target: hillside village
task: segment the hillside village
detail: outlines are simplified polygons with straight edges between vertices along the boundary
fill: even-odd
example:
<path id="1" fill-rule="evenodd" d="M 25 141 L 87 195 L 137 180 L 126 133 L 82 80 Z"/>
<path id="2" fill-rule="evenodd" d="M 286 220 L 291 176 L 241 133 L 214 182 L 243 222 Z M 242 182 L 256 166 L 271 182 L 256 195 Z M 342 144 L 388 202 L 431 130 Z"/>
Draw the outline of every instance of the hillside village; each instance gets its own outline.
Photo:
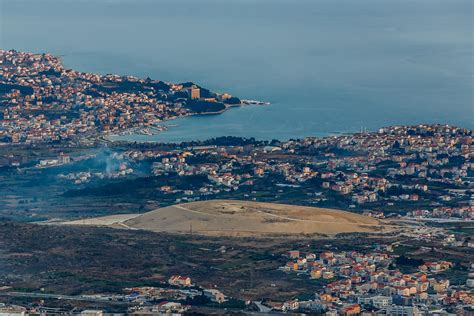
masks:
<path id="1" fill-rule="evenodd" d="M 66 142 L 77 142 L 84 138 L 121 133 L 131 129 L 136 129 L 144 133 L 152 133 L 151 128 L 157 129 L 156 124 L 163 121 L 186 115 L 225 111 L 226 105 L 240 105 L 240 100 L 226 93 L 220 94 L 213 93 L 192 83 L 174 84 L 148 79 L 141 79 L 131 76 L 103 75 L 81 72 L 65 68 L 59 58 L 50 54 L 39 54 L 20 52 L 13 50 L 0 50 L 0 143 L 27 144 Z"/>

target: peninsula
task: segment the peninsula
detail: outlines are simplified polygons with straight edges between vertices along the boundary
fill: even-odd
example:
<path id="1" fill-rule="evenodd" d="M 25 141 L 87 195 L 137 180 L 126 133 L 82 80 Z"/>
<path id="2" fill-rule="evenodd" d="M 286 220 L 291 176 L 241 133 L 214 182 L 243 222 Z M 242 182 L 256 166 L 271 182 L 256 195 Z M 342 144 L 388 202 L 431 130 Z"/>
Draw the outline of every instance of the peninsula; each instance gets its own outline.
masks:
<path id="1" fill-rule="evenodd" d="M 264 103 L 260 102 L 242 100 L 227 93 L 216 93 L 191 82 L 174 84 L 148 78 L 142 79 L 132 76 L 122 76 L 110 74 L 104 75 L 82 72 L 65 68 L 59 58 L 49 54 L 39 54 L 20 52 L 13 50 L 0 50 L 0 143 L 52 143 L 64 141 L 78 141 L 85 138 L 119 133 L 132 129 L 145 129 L 155 126 L 161 122 L 179 117 L 200 114 L 219 114 L 233 106 Z"/>

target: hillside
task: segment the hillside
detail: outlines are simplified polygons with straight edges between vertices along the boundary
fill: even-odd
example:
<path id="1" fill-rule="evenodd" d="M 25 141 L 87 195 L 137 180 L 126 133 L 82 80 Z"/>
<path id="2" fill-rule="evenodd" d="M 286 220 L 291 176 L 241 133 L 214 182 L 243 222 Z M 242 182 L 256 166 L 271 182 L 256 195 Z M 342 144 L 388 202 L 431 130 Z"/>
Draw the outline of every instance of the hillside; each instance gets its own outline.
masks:
<path id="1" fill-rule="evenodd" d="M 373 218 L 339 210 L 281 204 L 230 200 L 213 200 L 174 205 L 158 209 L 141 215 L 120 217 L 110 217 L 71 222 L 69 224 L 103 225 L 111 225 L 117 227 L 133 229 L 140 229 L 158 232 L 193 233 L 216 236 L 248 236 L 271 235 L 306 234 L 324 234 L 331 235 L 340 233 L 363 232 L 367 233 L 388 230 L 384 222 Z"/>

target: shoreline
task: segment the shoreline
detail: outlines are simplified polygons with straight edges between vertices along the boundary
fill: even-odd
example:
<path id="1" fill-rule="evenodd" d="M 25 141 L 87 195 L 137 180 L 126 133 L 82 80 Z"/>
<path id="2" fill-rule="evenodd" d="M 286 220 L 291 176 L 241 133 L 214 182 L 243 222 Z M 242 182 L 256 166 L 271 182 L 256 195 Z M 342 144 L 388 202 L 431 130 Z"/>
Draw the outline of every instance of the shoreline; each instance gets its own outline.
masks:
<path id="1" fill-rule="evenodd" d="M 261 103 L 257 104 L 245 103 L 241 102 L 240 104 L 224 104 L 225 108 L 219 111 L 210 112 L 194 113 L 190 113 L 168 119 L 161 121 L 159 124 L 172 121 L 178 119 L 187 118 L 185 117 L 202 116 L 215 115 L 222 114 L 232 108 L 236 107 L 240 107 L 252 105 L 269 105 L 269 102 L 265 102 L 257 101 Z M 111 137 L 119 137 L 123 136 L 140 135 L 136 133 L 132 133 L 130 134 L 117 134 L 99 135 L 98 138 L 102 138 L 110 142 L 115 143 L 120 142 L 135 143 L 155 143 L 160 141 L 151 140 L 147 141 L 129 140 L 115 140 Z M 142 134 L 142 136 L 155 136 L 167 131 L 169 128 L 165 128 L 157 133 L 148 135 L 149 134 Z M 155 126 L 150 126 L 148 127 L 142 127 L 137 129 L 158 128 Z M 133 127 L 122 132 L 125 133 L 129 130 L 133 129 Z M 166 127 L 166 125 L 160 125 Z M 172 126 L 175 127 L 180 127 L 178 126 Z"/>

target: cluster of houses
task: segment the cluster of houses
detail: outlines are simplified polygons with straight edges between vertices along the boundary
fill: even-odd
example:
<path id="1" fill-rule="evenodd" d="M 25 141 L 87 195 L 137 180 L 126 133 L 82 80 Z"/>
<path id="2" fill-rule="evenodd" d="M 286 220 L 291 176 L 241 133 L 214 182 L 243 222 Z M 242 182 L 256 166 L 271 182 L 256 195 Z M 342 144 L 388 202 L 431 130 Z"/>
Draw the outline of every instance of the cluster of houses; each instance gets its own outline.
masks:
<path id="1" fill-rule="evenodd" d="M 233 97 L 228 94 L 214 94 L 191 83 L 181 84 L 168 84 L 160 81 L 144 80 L 131 76 L 103 75 L 80 72 L 64 68 L 59 58 L 48 54 L 37 54 L 20 52 L 13 50 L 0 50 L 0 90 L 5 101 L 4 106 L 0 107 L 0 142 L 25 144 L 56 142 L 74 139 L 90 135 L 120 133 L 126 130 L 153 126 L 158 122 L 195 113 L 186 104 L 187 100 L 197 99 L 209 102 L 225 102 Z M 48 115 L 49 111 L 55 115 Z"/>
<path id="2" fill-rule="evenodd" d="M 151 315 L 182 315 L 191 309 L 191 305 L 185 303 L 200 297 L 207 298 L 208 301 L 219 304 L 226 302 L 227 298 L 222 292 L 215 288 L 208 289 L 202 288 L 193 284 L 190 277 L 186 276 L 174 275 L 167 280 L 170 287 L 156 287 L 146 286 L 142 287 L 124 288 L 124 294 L 111 296 L 109 300 L 125 302 L 129 304 L 129 308 L 127 314 L 138 315 L 142 315 L 146 314 Z"/>
<path id="3" fill-rule="evenodd" d="M 211 288 L 212 289 L 201 289 L 204 296 L 210 299 L 210 301 L 218 303 L 222 303 L 226 301 L 226 297 L 220 290 Z M 175 275 L 174 275 L 169 278 L 168 283 L 173 286 L 184 287 L 182 288 L 190 287 L 194 287 L 191 281 L 191 278 L 187 276 Z"/>
<path id="4" fill-rule="evenodd" d="M 473 151 L 471 131 L 452 127 L 433 125 L 423 125 L 416 127 L 393 127 L 393 129 L 383 129 L 377 133 L 366 133 L 286 141 L 274 146 L 257 143 L 243 146 L 201 146 L 181 148 L 159 153 L 158 161 L 153 162 L 152 172 L 157 175 L 175 173 L 179 176 L 205 175 L 211 184 L 199 190 L 185 193 L 196 199 L 225 190 L 237 190 L 243 186 L 252 186 L 256 181 L 270 177 L 285 180 L 277 184 L 282 187 L 314 187 L 314 195 L 308 197 L 308 202 L 325 202 L 330 195 L 347 202 L 349 208 L 364 208 L 368 207 L 381 208 L 397 205 L 402 207 L 421 203 L 430 207 L 422 211 L 415 211 L 409 215 L 414 217 L 425 216 L 428 211 L 431 217 L 450 217 L 473 218 L 474 204 L 468 189 L 474 174 Z M 143 152 L 136 151 L 132 156 L 142 159 L 154 155 L 148 150 Z M 454 167 L 463 172 L 452 172 Z M 416 173 L 423 168 L 427 173 Z M 343 151 L 343 155 L 338 155 L 337 150 Z M 168 192 L 178 193 L 172 189 Z"/>
<path id="5" fill-rule="evenodd" d="M 400 126 L 384 128 L 377 133 L 363 133 L 322 138 L 310 138 L 300 141 L 291 141 L 283 144 L 282 148 L 298 153 L 327 148 L 332 148 L 353 153 L 349 155 L 338 155 L 330 152 L 320 157 L 322 161 L 317 163 L 322 171 L 320 176 L 324 188 L 338 192 L 344 195 L 350 195 L 353 202 L 360 204 L 375 202 L 382 199 L 389 202 L 408 201 L 417 201 L 421 199 L 423 194 L 430 190 L 430 183 L 437 185 L 463 186 L 468 187 L 474 169 L 474 165 L 471 161 L 473 156 L 472 131 L 464 129 L 441 125 L 422 125 L 418 126 Z M 470 198 L 468 195 L 453 191 L 446 194 L 439 199 Z"/>
<path id="6" fill-rule="evenodd" d="M 409 315 L 426 315 L 422 313 L 427 307 L 441 311 L 446 308 L 451 309 L 455 307 L 469 307 L 474 305 L 474 296 L 471 289 L 473 282 L 469 280 L 463 285 L 451 285 L 448 279 L 436 275 L 441 272 L 452 268 L 453 264 L 447 261 L 427 262 L 418 267 L 418 271 L 413 273 L 403 273 L 396 268 L 395 256 L 387 253 L 377 251 L 364 254 L 355 251 L 343 252 L 302 253 L 296 249 L 287 253 L 288 263 L 279 269 L 288 273 L 303 274 L 314 280 L 321 279 L 324 283 L 321 291 L 316 293 L 310 309 L 314 309 L 327 311 L 326 315 L 358 315 L 362 313 L 368 315 L 399 315 L 397 310 L 403 311 Z M 278 307 L 284 310 L 304 310 L 308 308 L 308 302 L 302 303 L 295 300 L 283 303 Z"/>
<path id="7" fill-rule="evenodd" d="M 87 183 L 94 179 L 112 179 L 129 176 L 134 173 L 134 169 L 129 166 L 129 162 L 124 159 L 123 155 L 114 153 L 98 159 L 97 155 L 90 155 L 81 160 L 100 161 L 105 166 L 102 168 L 97 167 L 95 171 L 91 167 L 86 171 L 71 172 L 66 174 L 62 173 L 58 174 L 57 178 L 70 181 L 77 185 Z M 47 165 L 52 167 L 65 164 L 67 163 L 61 163 L 55 164 Z M 67 159 L 70 163 L 71 158 Z M 60 157 L 65 155 L 60 154 Z M 79 157 L 78 161 L 81 161 Z"/>
<path id="8" fill-rule="evenodd" d="M 469 203 L 472 205 L 467 205 L 463 206 L 455 207 L 446 206 L 433 208 L 432 210 L 424 209 L 420 209 L 412 211 L 407 213 L 407 217 L 410 217 L 420 219 L 459 219 L 470 220 L 474 219 L 474 203 Z M 469 202 L 474 201 L 472 198 Z"/>

